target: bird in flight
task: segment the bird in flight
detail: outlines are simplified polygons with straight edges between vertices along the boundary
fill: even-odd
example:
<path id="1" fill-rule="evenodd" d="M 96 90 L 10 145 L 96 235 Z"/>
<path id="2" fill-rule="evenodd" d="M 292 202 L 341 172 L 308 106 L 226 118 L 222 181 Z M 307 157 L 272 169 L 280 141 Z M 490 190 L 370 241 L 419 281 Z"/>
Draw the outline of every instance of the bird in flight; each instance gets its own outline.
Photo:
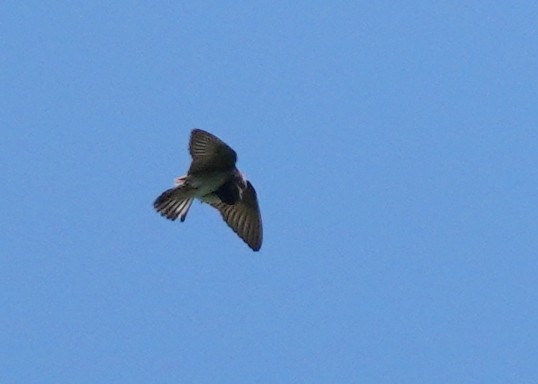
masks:
<path id="1" fill-rule="evenodd" d="M 163 216 L 171 220 L 175 220 L 179 217 L 181 222 L 184 221 L 195 198 L 216 208 L 221 214 L 224 220 L 233 231 L 254 251 L 260 251 L 263 236 L 261 216 L 258 203 L 256 191 L 252 185 L 236 167 L 237 155 L 235 151 L 221 140 L 212 134 L 200 129 L 194 129 L 191 133 L 189 145 L 189 151 L 192 158 L 192 162 L 186 175 L 176 178 L 174 187 L 163 192 L 154 202 L 154 208 Z"/>

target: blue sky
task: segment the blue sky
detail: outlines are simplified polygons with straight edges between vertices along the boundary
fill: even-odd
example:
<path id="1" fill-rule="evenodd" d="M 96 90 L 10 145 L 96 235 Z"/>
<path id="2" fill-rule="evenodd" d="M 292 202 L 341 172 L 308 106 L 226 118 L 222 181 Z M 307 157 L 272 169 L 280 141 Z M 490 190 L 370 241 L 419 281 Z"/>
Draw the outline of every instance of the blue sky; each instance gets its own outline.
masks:
<path id="1" fill-rule="evenodd" d="M 538 204 L 538 52 L 535 2 L 391 1 L 357 2 L 178 2 L 64 2 L 3 2 L 1 19 L 0 170 L 2 182 L 0 205 L 0 379 L 1 383 L 534 383 L 538 381 Z M 153 211 L 152 201 L 189 167 L 188 136 L 195 126 L 213 132 L 238 151 L 239 166 L 258 190 L 264 225 L 264 245 L 258 254 L 246 247 L 210 207 L 195 203 L 185 224 L 167 221 Z"/>

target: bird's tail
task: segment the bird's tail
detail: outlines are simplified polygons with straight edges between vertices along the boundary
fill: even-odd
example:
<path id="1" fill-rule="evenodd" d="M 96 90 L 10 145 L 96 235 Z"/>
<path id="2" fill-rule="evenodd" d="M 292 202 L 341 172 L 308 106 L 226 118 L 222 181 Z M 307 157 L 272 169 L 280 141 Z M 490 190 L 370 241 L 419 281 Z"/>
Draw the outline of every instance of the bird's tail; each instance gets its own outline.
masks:
<path id="1" fill-rule="evenodd" d="M 179 217 L 182 223 L 185 219 L 194 199 L 194 189 L 186 185 L 179 185 L 167 190 L 160 195 L 154 202 L 154 208 L 163 216 L 171 220 L 175 220 Z"/>

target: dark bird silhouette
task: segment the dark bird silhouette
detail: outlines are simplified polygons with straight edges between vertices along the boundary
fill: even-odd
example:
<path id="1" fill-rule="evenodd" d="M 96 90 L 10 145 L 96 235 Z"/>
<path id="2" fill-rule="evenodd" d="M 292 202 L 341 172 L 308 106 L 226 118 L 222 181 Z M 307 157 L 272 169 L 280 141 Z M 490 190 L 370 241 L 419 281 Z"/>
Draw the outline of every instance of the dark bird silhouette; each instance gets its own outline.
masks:
<path id="1" fill-rule="evenodd" d="M 175 220 L 179 217 L 181 222 L 184 221 L 195 198 L 218 209 L 227 224 L 252 250 L 257 251 L 261 248 L 263 235 L 262 222 L 256 191 L 252 185 L 236 167 L 237 155 L 235 151 L 221 140 L 210 133 L 200 129 L 194 129 L 191 133 L 189 149 L 192 159 L 187 175 L 176 178 L 174 187 L 163 192 L 154 202 L 154 208 L 163 216 L 171 220 Z"/>

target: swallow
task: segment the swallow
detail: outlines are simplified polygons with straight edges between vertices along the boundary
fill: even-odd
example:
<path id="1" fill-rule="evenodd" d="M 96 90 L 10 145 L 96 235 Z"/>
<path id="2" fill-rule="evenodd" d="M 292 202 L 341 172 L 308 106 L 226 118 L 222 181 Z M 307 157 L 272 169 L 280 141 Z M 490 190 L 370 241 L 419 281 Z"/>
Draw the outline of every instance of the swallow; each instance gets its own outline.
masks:
<path id="1" fill-rule="evenodd" d="M 179 217 L 181 222 L 185 221 L 188 212 L 194 200 L 197 199 L 212 206 L 218 210 L 226 224 L 254 251 L 259 251 L 262 244 L 263 233 L 261 216 L 256 191 L 252 185 L 236 167 L 237 155 L 235 151 L 221 140 L 212 134 L 200 129 L 193 129 L 190 136 L 189 151 L 192 158 L 191 164 L 186 175 L 175 179 L 175 186 L 163 192 L 154 202 L 154 208 L 164 217 L 171 220 L 175 220 Z"/>

